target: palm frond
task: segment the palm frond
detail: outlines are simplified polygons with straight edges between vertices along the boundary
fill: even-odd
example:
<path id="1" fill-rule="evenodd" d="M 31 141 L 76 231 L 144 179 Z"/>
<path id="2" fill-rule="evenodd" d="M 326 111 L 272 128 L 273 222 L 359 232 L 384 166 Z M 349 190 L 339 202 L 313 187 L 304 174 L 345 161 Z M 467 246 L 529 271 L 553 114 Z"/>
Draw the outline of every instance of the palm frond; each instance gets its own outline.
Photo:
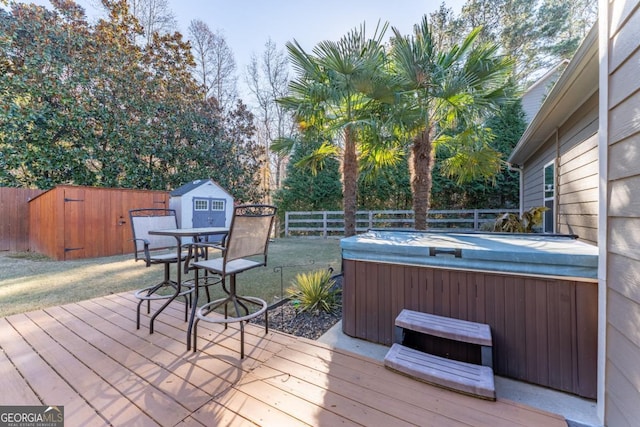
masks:
<path id="1" fill-rule="evenodd" d="M 274 140 L 269 147 L 271 151 L 275 153 L 283 156 L 291 154 L 295 147 L 299 142 L 297 139 L 293 138 L 282 137 Z"/>
<path id="2" fill-rule="evenodd" d="M 454 135 L 440 136 L 433 144 L 447 147 L 454 154 L 450 157 L 442 160 L 442 170 L 445 175 L 455 178 L 457 183 L 461 184 L 480 179 L 494 182 L 497 173 L 499 173 L 503 165 L 501 153 L 492 148 L 489 143 L 494 137 L 490 129 L 483 127 L 469 127 Z"/>
<path id="3" fill-rule="evenodd" d="M 296 167 L 307 168 L 314 174 L 323 169 L 326 161 L 329 158 L 335 158 L 339 157 L 340 151 L 339 147 L 327 141 L 324 141 L 319 148 L 310 154 L 304 157 L 295 164 Z"/>

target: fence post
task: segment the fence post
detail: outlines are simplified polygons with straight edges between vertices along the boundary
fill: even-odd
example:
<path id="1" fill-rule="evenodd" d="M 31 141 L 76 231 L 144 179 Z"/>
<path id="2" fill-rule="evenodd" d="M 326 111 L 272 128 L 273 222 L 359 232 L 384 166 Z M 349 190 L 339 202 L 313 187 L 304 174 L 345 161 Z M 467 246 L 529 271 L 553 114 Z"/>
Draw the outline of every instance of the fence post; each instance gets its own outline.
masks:
<path id="1" fill-rule="evenodd" d="M 370 210 L 368 214 L 369 218 L 369 227 L 367 228 L 372 229 L 373 227 L 373 212 L 371 211 Z"/>
<path id="2" fill-rule="evenodd" d="M 478 209 L 474 209 L 474 229 L 475 231 L 479 230 L 479 213 Z"/>
<path id="3" fill-rule="evenodd" d="M 289 218 L 290 212 L 285 212 L 285 237 L 289 237 Z"/>
<path id="4" fill-rule="evenodd" d="M 327 221 L 327 211 L 323 211 L 323 237 L 326 239 L 328 235 L 328 233 L 327 226 L 328 228 Z"/>

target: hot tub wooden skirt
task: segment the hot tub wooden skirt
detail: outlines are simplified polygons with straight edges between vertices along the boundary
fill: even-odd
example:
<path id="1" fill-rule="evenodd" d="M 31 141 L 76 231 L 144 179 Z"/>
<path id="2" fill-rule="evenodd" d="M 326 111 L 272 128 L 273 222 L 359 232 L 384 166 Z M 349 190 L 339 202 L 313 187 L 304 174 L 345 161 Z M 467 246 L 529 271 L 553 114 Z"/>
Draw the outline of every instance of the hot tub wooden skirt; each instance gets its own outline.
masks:
<path id="1" fill-rule="evenodd" d="M 394 321 L 403 308 L 490 325 L 493 336 L 493 367 L 495 374 L 595 399 L 597 383 L 597 280 L 533 276 L 477 271 L 469 271 L 343 259 L 343 330 L 346 335 L 390 346 L 394 340 Z M 442 342 L 422 344 L 443 347 Z"/>

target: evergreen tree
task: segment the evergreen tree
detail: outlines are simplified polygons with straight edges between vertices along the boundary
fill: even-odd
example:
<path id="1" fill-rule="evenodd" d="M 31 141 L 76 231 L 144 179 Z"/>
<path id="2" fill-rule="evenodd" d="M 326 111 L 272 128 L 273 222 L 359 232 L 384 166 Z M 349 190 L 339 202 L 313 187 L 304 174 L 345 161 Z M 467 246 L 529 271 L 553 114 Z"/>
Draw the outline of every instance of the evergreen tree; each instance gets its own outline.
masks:
<path id="1" fill-rule="evenodd" d="M 519 176 L 517 172 L 508 169 L 504 161 L 512 151 L 526 128 L 526 123 L 520 99 L 503 105 L 499 112 L 490 118 L 487 122 L 487 127 L 491 129 L 494 136 L 489 145 L 500 154 L 503 161 L 503 169 L 491 181 L 483 180 L 474 180 L 468 183 L 460 184 L 442 173 L 442 163 L 436 163 L 434 171 L 434 180 L 432 192 L 432 208 L 437 209 L 487 209 L 516 208 L 519 204 Z M 444 158 L 449 155 L 445 147 L 440 147 L 437 156 Z"/>
<path id="2" fill-rule="evenodd" d="M 505 53 L 516 59 L 514 77 L 523 87 L 535 80 L 541 70 L 545 70 L 558 64 L 561 60 L 570 58 L 597 18 L 597 2 L 589 0 L 467 0 L 459 16 L 455 16 L 452 10 L 443 5 L 440 9 L 430 15 L 430 21 L 439 34 L 438 42 L 447 47 L 456 42 L 459 34 L 481 26 L 480 40 L 499 44 Z"/>
<path id="3" fill-rule="evenodd" d="M 103 2 L 109 11 L 109 16 L 90 26 L 82 8 L 71 1 L 52 0 L 53 10 L 31 4 L 11 3 L 11 9 L 0 8 L 0 131 L 0 185 L 47 189 L 62 183 L 68 184 L 166 190 L 198 178 L 211 178 L 223 184 L 239 200 L 259 200 L 256 177 L 264 151 L 254 145 L 253 116 L 240 104 L 236 110 L 222 114 L 214 103 L 203 99 L 202 93 L 191 72 L 194 63 L 190 48 L 179 33 L 163 34 L 153 33 L 150 42 L 141 47 L 133 41 L 143 31 L 137 20 L 129 11 L 125 0 Z"/>
<path id="4" fill-rule="evenodd" d="M 412 209 L 412 198 L 408 160 L 405 158 L 400 161 L 382 168 L 374 174 L 361 175 L 358 186 L 358 205 L 360 210 L 408 210 Z"/>
<path id="5" fill-rule="evenodd" d="M 301 211 L 340 210 L 342 206 L 342 189 L 339 163 L 336 159 L 328 157 L 323 160 L 321 164 L 313 168 L 305 166 L 305 162 L 322 144 L 321 138 L 295 144 L 287 169 L 287 175 L 281 188 L 275 192 L 274 200 L 279 207 L 279 213 L 283 214 L 287 211 Z"/>

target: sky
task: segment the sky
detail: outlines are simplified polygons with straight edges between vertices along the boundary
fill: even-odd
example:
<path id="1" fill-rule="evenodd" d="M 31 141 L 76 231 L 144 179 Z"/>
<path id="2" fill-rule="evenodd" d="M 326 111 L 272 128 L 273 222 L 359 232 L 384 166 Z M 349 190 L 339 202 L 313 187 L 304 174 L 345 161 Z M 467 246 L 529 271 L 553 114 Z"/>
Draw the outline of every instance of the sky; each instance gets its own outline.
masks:
<path id="1" fill-rule="evenodd" d="M 423 15 L 431 12 L 438 8 L 441 0 L 326 0 L 318 1 L 296 0 L 168 0 L 184 34 L 192 18 L 206 22 L 212 30 L 219 30 L 223 33 L 239 64 L 247 64 L 252 53 L 259 54 L 263 51 L 266 41 L 271 38 L 278 48 L 284 48 L 286 42 L 296 39 L 306 50 L 310 50 L 319 42 L 325 40 L 337 40 L 366 21 L 367 34 L 372 35 L 379 20 L 386 21 L 400 30 L 404 34 L 411 32 L 413 25 L 419 23 Z M 448 0 L 447 4 L 458 13 L 464 1 L 460 0 Z"/>
<path id="2" fill-rule="evenodd" d="M 351 30 L 365 23 L 368 35 L 373 35 L 378 21 L 387 22 L 404 34 L 409 34 L 415 24 L 419 23 L 423 15 L 435 11 L 443 1 L 458 14 L 465 0 L 323 0 L 319 1 L 297 0 L 168 0 L 169 6 L 177 20 L 178 30 L 186 37 L 188 27 L 191 20 L 197 19 L 206 23 L 212 31 L 220 31 L 224 36 L 235 57 L 238 72 L 241 81 L 252 54 L 259 55 L 264 51 L 265 44 L 270 38 L 278 49 L 284 49 L 286 42 L 296 40 L 305 50 L 310 51 L 319 42 L 325 40 L 337 40 Z M 99 4 L 99 0 L 75 0 L 85 8 L 90 20 L 100 16 L 100 9 L 95 5 Z M 32 0 L 33 3 L 50 6 L 49 0 Z"/>

